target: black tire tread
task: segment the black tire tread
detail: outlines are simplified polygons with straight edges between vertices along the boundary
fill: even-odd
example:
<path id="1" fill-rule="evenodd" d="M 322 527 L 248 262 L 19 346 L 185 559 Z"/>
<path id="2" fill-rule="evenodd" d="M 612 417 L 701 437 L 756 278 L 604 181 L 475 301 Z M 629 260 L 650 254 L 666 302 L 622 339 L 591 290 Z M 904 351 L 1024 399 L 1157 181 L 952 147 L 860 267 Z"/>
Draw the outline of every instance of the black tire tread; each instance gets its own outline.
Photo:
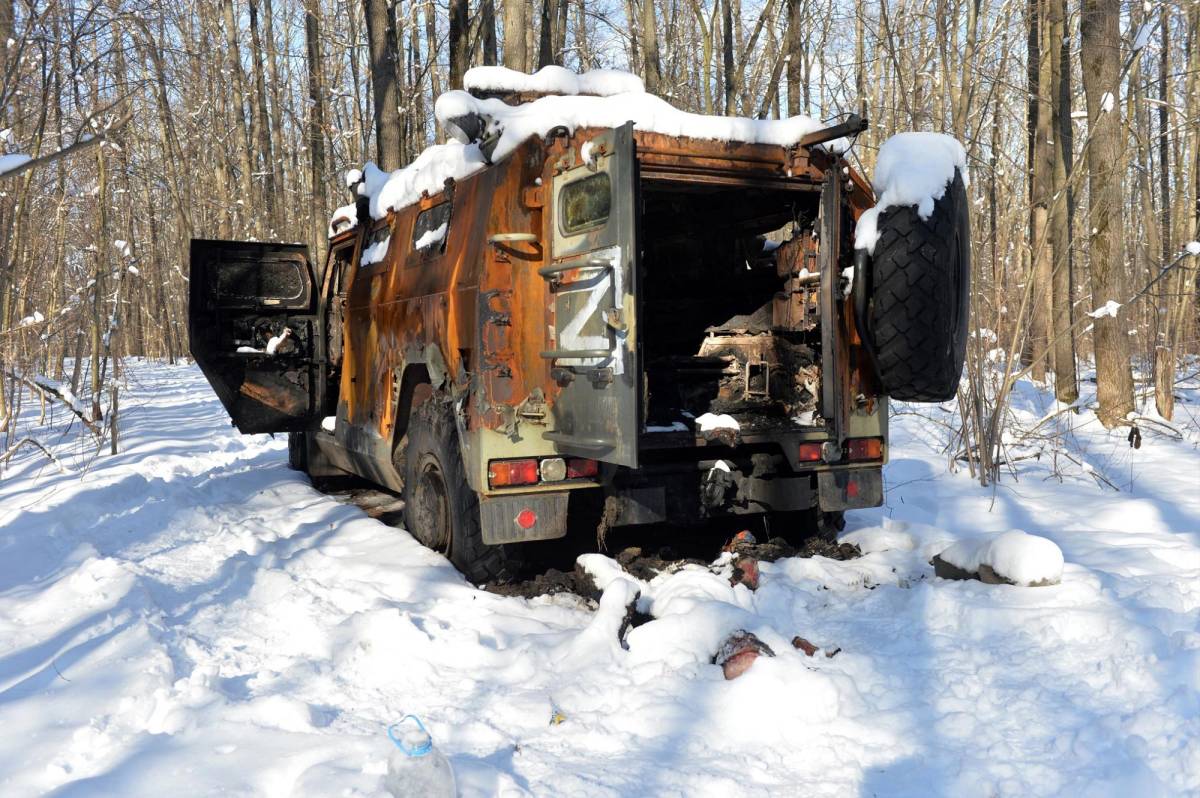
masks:
<path id="1" fill-rule="evenodd" d="M 967 219 L 967 197 L 961 177 L 958 173 L 928 219 L 922 219 L 914 206 L 894 207 L 882 213 L 878 222 L 880 235 L 871 259 L 872 279 L 870 326 L 876 365 L 885 393 L 898 400 L 941 403 L 956 396 L 965 352 L 968 311 L 966 303 L 969 292 L 969 223 Z"/>
<path id="2" fill-rule="evenodd" d="M 407 449 L 404 458 L 405 505 L 404 514 L 406 528 L 413 530 L 415 522 L 408 497 L 408 486 L 416 484 L 416 471 L 421 452 L 433 452 L 440 463 L 451 503 L 452 529 L 448 557 L 458 570 L 473 584 L 511 581 L 520 575 L 521 560 L 513 545 L 486 545 L 482 539 L 478 496 L 468 483 L 458 443 L 452 408 L 448 402 L 433 398 L 422 403 L 414 412 L 408 428 Z"/>

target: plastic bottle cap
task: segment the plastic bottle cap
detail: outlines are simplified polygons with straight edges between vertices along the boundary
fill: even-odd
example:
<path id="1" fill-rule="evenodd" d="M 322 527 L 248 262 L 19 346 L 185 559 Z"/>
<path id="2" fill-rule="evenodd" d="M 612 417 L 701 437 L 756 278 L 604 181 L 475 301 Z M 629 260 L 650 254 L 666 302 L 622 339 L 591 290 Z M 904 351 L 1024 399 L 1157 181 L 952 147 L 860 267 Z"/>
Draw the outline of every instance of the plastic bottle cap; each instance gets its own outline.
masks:
<path id="1" fill-rule="evenodd" d="M 407 757 L 420 757 L 429 753 L 433 746 L 432 739 L 420 719 L 411 714 L 403 717 L 399 722 L 388 727 L 387 734 L 389 738 Z M 405 729 L 401 727 L 409 718 L 416 723 L 417 728 L 409 727 Z"/>

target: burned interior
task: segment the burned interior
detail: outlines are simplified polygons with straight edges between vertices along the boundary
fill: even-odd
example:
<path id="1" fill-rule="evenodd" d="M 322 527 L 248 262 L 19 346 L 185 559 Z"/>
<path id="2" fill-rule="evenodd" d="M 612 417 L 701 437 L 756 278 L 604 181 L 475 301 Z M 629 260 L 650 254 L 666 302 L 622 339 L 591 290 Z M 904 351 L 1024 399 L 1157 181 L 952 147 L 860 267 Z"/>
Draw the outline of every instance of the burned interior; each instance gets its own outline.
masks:
<path id="1" fill-rule="evenodd" d="M 819 414 L 820 338 L 817 328 L 817 270 L 814 251 L 805 248 L 804 238 L 811 237 L 818 206 L 818 193 L 812 192 L 647 181 L 642 187 L 644 353 L 647 428 L 669 430 L 676 424 L 710 413 L 734 415 L 745 428 L 760 430 L 812 426 Z"/>

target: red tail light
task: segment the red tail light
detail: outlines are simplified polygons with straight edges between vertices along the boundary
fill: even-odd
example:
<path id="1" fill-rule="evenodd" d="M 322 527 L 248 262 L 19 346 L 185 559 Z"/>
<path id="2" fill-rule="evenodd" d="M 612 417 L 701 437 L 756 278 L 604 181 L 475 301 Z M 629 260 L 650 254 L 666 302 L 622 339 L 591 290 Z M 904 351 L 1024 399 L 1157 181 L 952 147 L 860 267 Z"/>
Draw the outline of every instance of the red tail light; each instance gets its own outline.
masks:
<path id="1" fill-rule="evenodd" d="M 506 460 L 497 460 L 489 462 L 488 472 L 489 484 L 492 488 L 534 484 L 538 483 L 538 463 L 537 459 Z"/>
<path id="2" fill-rule="evenodd" d="M 823 444 L 818 442 L 799 443 L 798 450 L 798 460 L 801 462 L 819 462 L 822 458 L 822 448 Z"/>
<path id="3" fill-rule="evenodd" d="M 875 460 L 882 460 L 882 438 L 866 438 L 850 439 L 846 442 L 848 459 L 852 461 Z"/>
<path id="4" fill-rule="evenodd" d="M 579 458 L 572 458 L 567 461 L 567 479 L 572 479 L 588 477 L 595 477 L 598 473 L 598 464 L 595 460 Z"/>

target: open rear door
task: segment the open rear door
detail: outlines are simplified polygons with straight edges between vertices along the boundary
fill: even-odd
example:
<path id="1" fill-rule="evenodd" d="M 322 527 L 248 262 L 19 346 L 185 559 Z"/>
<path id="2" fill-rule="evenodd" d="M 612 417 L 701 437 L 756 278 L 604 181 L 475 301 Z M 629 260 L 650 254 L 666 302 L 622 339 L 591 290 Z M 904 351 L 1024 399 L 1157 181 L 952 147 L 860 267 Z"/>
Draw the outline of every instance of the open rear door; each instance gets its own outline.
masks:
<path id="1" fill-rule="evenodd" d="M 318 323 L 318 299 L 308 251 L 305 245 L 192 239 L 190 250 L 189 336 L 191 352 L 241 433 L 301 431 L 311 424 L 321 403 L 324 382 L 321 378 L 323 339 Z"/>
<path id="2" fill-rule="evenodd" d="M 632 123 L 599 134 L 583 146 L 584 163 L 564 163 L 552 181 L 551 228 L 551 263 L 539 271 L 549 283 L 554 300 L 554 319 L 543 356 L 550 361 L 552 377 L 561 389 L 553 405 L 554 430 L 543 434 L 560 452 L 632 467 L 638 464 L 640 375 L 636 307 L 638 280 L 637 216 L 638 206 L 637 166 Z"/>

